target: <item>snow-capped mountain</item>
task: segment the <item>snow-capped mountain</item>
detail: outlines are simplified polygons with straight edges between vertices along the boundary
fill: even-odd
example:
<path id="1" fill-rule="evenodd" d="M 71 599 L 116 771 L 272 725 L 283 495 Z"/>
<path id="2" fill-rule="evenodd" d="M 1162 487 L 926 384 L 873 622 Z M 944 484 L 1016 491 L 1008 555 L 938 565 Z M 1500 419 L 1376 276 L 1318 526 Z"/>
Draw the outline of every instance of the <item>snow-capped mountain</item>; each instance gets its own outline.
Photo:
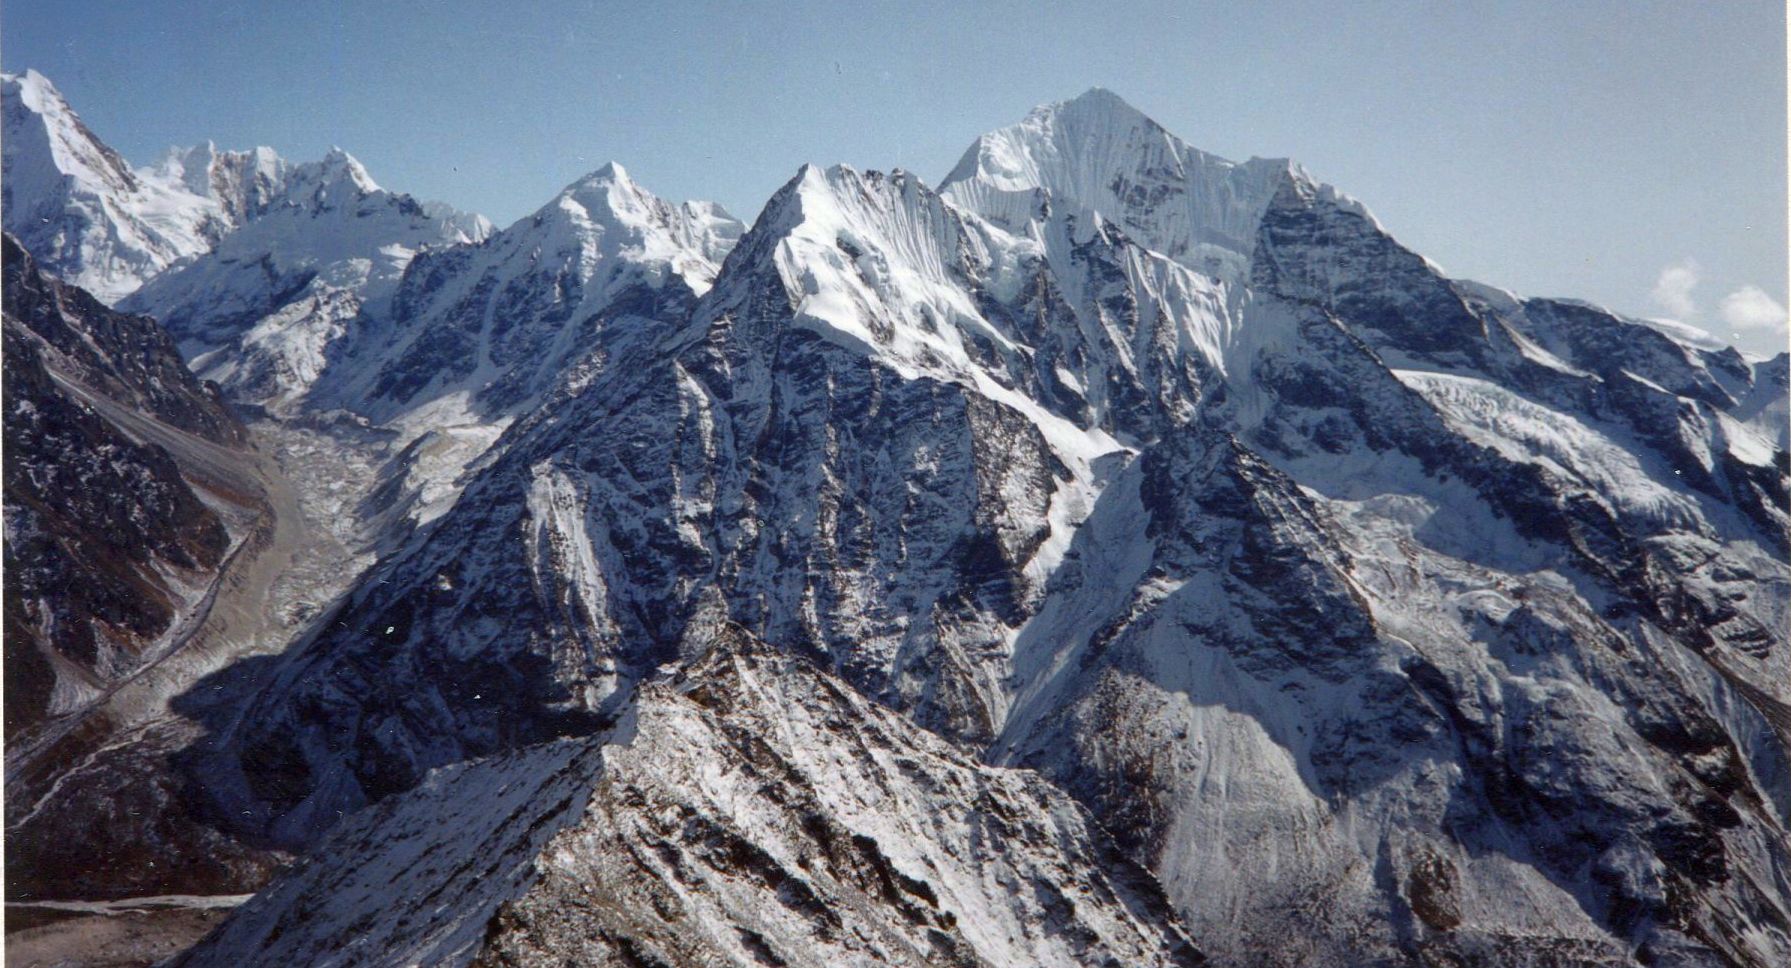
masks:
<path id="1" fill-rule="evenodd" d="M 252 889 L 279 851 L 314 852 L 192 955 L 196 965 L 287 957 L 342 964 L 608 962 L 1152 963 L 1193 957 L 1181 930 L 1220 965 L 1782 965 L 1791 950 L 1791 467 L 1786 422 L 1789 354 L 1765 362 L 1571 300 L 1531 299 L 1447 275 L 1391 237 L 1363 206 L 1287 161 L 1229 162 L 1191 148 L 1109 92 L 1096 90 L 978 139 L 937 190 L 911 174 L 804 167 L 746 230 L 712 205 L 662 203 L 610 165 L 481 243 L 464 221 L 379 190 L 346 155 L 291 169 L 217 249 L 153 280 L 127 304 L 164 312 L 203 372 L 293 426 L 341 410 L 399 447 L 354 512 L 384 522 L 381 557 L 287 649 L 198 683 L 173 705 L 198 738 L 175 754 L 181 803 L 223 844 L 206 889 Z M 39 800 L 42 815 L 91 816 L 89 786 Z M 105 802 L 137 811 L 124 783 Z"/>
<path id="2" fill-rule="evenodd" d="M 330 194 L 378 194 L 378 186 L 346 152 L 333 152 L 317 164 L 294 165 L 263 146 L 252 151 L 221 151 L 214 143 L 173 149 L 150 167 L 135 169 L 84 125 L 51 81 L 38 72 L 8 73 L 0 83 L 0 102 L 5 102 L 5 226 L 47 270 L 109 303 L 129 297 L 152 277 L 208 254 L 225 238 L 267 213 L 300 208 L 314 217 L 332 206 Z M 393 277 L 411 252 L 425 242 L 465 242 L 491 234 L 491 222 L 441 203 L 406 202 L 405 224 L 298 226 L 289 222 L 232 245 L 226 260 L 248 258 L 252 269 L 267 255 L 263 287 L 291 286 L 298 271 L 336 272 L 339 290 L 359 268 L 338 265 L 359 258 L 386 265 Z M 234 303 L 209 308 L 219 316 L 254 300 L 243 280 L 214 268 L 189 274 L 187 283 L 133 303 L 133 311 L 192 314 L 195 289 L 235 284 Z M 365 271 L 375 282 L 383 278 L 378 264 Z M 350 210 L 368 218 L 372 210 Z"/>
<path id="3" fill-rule="evenodd" d="M 979 137 L 940 186 L 941 194 L 997 224 L 1020 228 L 1035 220 L 1040 204 L 1051 204 L 1085 220 L 1098 214 L 1152 250 L 1211 275 L 1232 279 L 1249 264 L 1262 216 L 1280 185 L 1291 175 L 1329 192 L 1286 160 L 1254 159 L 1240 165 L 1188 146 L 1108 90 L 1096 88 L 1071 101 L 1040 107 L 1019 124 Z"/>
<path id="4" fill-rule="evenodd" d="M 772 200 L 684 323 L 617 349 L 610 365 L 522 421 L 448 514 L 366 578 L 202 759 L 221 813 L 282 844 L 311 843 L 337 813 L 419 783 L 428 768 L 593 728 L 615 716 L 685 637 L 724 620 L 820 663 L 920 725 L 1052 778 L 1102 816 L 1133 856 L 1153 867 L 1201 945 L 1227 963 L 1367 964 L 1440 957 L 1520 963 L 1774 963 L 1791 953 L 1787 931 L 1787 610 L 1786 455 L 1756 399 L 1786 361 L 1755 365 L 1578 303 L 1524 299 L 1447 277 L 1390 238 L 1362 206 L 1282 161 L 1235 165 L 1192 150 L 1111 95 L 1096 91 L 980 140 L 938 194 L 910 175 L 806 168 Z"/>
<path id="5" fill-rule="evenodd" d="M 461 418 L 496 422 L 525 411 L 598 345 L 634 339 L 631 330 L 687 315 L 696 298 L 709 289 L 721 260 L 745 228 L 711 203 L 668 204 L 636 185 L 619 165 L 609 164 L 567 187 L 553 201 L 481 244 L 424 252 L 404 274 L 387 310 L 368 315 L 339 349 L 338 362 L 315 382 L 311 405 L 344 407 L 382 423 L 451 409 Z"/>
<path id="6" fill-rule="evenodd" d="M 197 372 L 220 383 L 232 398 L 288 420 L 339 411 L 382 431 L 382 517 L 397 523 L 430 519 L 451 499 L 461 468 L 484 452 L 505 426 L 579 371 L 603 364 L 599 346 L 630 340 L 687 315 L 743 227 L 711 203 L 669 204 L 644 191 L 613 163 L 579 180 L 534 214 L 495 234 L 486 221 L 381 190 L 354 158 L 337 151 L 318 165 L 292 166 L 282 191 L 256 220 L 223 240 L 214 251 L 159 276 L 122 304 L 158 317 L 174 332 Z"/>
<path id="7" fill-rule="evenodd" d="M 148 172 L 163 183 L 179 184 L 195 195 L 215 201 L 229 226 L 240 226 L 266 212 L 282 194 L 291 164 L 267 147 L 259 147 L 246 151 L 222 151 L 209 141 L 200 146 L 170 148 Z"/>
<path id="8" fill-rule="evenodd" d="M 410 259 L 424 246 L 468 243 L 463 216 L 447 211 L 432 215 L 414 198 L 381 190 L 358 160 L 337 148 L 319 162 L 287 166 L 278 191 L 265 200 L 258 217 L 225 237 L 212 251 L 156 277 L 120 303 L 121 308 L 156 316 L 176 337 L 197 373 L 219 382 L 235 399 L 277 406 L 308 388 L 325 366 L 326 356 L 366 306 L 389 298 Z"/>
<path id="9" fill-rule="evenodd" d="M 173 161 L 153 170 L 137 171 L 89 130 L 46 78 L 34 71 L 0 77 L 0 109 L 3 113 L 4 180 L 0 190 L 5 228 L 50 271 L 111 304 L 171 264 L 207 251 L 234 227 L 239 218 L 214 191 L 210 165 L 200 158 L 184 159 L 184 171 Z M 220 173 L 236 171 L 243 163 L 234 159 L 219 165 Z"/>

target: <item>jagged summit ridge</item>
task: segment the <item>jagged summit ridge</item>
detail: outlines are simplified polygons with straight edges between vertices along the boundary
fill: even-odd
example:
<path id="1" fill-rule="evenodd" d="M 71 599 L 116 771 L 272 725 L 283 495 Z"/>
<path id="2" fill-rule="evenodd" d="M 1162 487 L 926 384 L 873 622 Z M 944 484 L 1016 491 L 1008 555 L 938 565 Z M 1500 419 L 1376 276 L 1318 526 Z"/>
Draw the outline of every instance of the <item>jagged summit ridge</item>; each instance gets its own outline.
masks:
<path id="1" fill-rule="evenodd" d="M 93 135 L 47 78 L 33 70 L 20 75 L 8 74 L 0 84 L 0 105 L 4 111 L 4 193 L 5 227 L 51 271 L 111 303 L 171 264 L 208 250 L 233 224 L 214 198 L 191 190 L 181 180 L 133 170 L 123 158 Z"/>
<path id="2" fill-rule="evenodd" d="M 916 756 L 866 759 L 862 780 L 790 766 L 833 742 L 756 743 L 777 730 L 737 701 L 770 680 L 728 678 L 691 645 L 735 629 L 818 666 L 848 701 L 849 749 L 890 750 L 925 729 L 990 762 L 1031 770 L 1094 810 L 1130 859 L 1148 866 L 1199 943 L 1223 963 L 1340 966 L 1401 963 L 1777 965 L 1791 957 L 1786 747 L 1791 464 L 1769 427 L 1785 382 L 1777 370 L 1578 303 L 1523 298 L 1453 279 L 1395 241 L 1358 205 L 1283 162 L 1231 163 L 1192 149 L 1108 94 L 1091 93 L 982 138 L 939 192 L 908 173 L 805 166 L 747 231 L 709 232 L 714 208 L 656 202 L 616 167 L 594 173 L 486 242 L 424 247 L 386 288 L 305 289 L 256 330 L 329 320 L 309 299 L 328 294 L 348 307 L 291 419 L 348 408 L 451 484 L 420 527 L 385 532 L 382 560 L 227 702 L 209 681 L 184 698 L 212 731 L 181 760 L 192 791 L 248 842 L 311 849 L 363 805 L 323 864 L 286 881 L 232 930 L 250 948 L 301 926 L 323 952 L 358 934 L 425 831 L 510 820 L 459 789 L 554 789 L 537 807 L 565 803 L 558 738 L 607 758 L 605 732 L 659 699 L 682 725 L 627 769 L 640 778 L 681 758 L 694 772 L 651 787 L 656 817 L 708 817 L 708 801 L 838 804 L 930 773 Z M 727 950 L 823 950 L 782 909 L 812 877 L 774 859 L 826 845 L 796 814 L 739 836 L 706 823 L 652 827 L 651 848 L 598 823 L 539 853 L 536 827 L 476 862 L 527 858 L 544 877 L 496 920 L 504 954 L 525 962 L 655 910 L 707 910 L 705 922 L 746 927 Z M 421 908 L 381 928 L 472 941 L 496 897 L 478 883 L 441 884 L 432 854 Z M 610 860 L 626 857 L 649 884 L 622 916 L 578 908 L 581 886 L 622 882 Z M 933 778 L 895 814 L 951 818 L 964 801 Z M 902 828 L 921 856 L 956 855 L 951 836 Z M 889 914 L 945 928 L 895 885 Z M 874 871 L 876 853 L 842 846 L 825 860 Z M 209 363 L 241 367 L 260 347 L 224 343 Z M 360 505 L 385 516 L 408 500 L 395 485 Z M 692 886 L 744 883 L 758 886 L 719 899 Z M 1030 898 L 1068 914 L 1036 878 Z"/>
<path id="3" fill-rule="evenodd" d="M 381 190 L 361 163 L 338 147 L 316 162 L 294 164 L 264 146 L 245 151 L 222 151 L 213 144 L 171 148 L 153 166 L 135 168 L 92 133 L 47 78 L 32 70 L 4 76 L 5 227 L 49 270 L 109 303 L 121 302 L 151 280 L 206 255 L 239 230 L 277 208 L 348 204 Z M 477 240 L 491 231 L 485 220 L 433 203 L 426 213 L 454 227 L 447 240 Z M 166 296 L 135 308 L 170 309 Z"/>
<path id="4" fill-rule="evenodd" d="M 214 184 L 255 187 L 255 193 L 239 195 L 254 217 L 219 241 L 212 249 L 162 273 L 119 303 L 122 308 L 155 316 L 174 334 L 198 374 L 223 384 L 240 401 L 282 406 L 302 395 L 325 371 L 331 348 L 367 306 L 388 300 L 415 253 L 430 246 L 449 246 L 476 241 L 489 223 L 442 206 L 427 207 L 410 196 L 381 189 L 357 158 L 337 147 L 315 162 L 255 167 L 263 159 L 253 155 L 218 156 L 231 164 L 214 166 Z"/>
<path id="5" fill-rule="evenodd" d="M 316 382 L 317 399 L 379 420 L 421 427 L 463 422 L 503 425 L 584 364 L 589 353 L 611 340 L 650 339 L 683 315 L 712 284 L 723 260 L 745 228 L 712 202 L 667 203 L 635 182 L 619 164 L 611 163 L 571 183 L 543 207 L 476 245 L 430 249 L 407 267 L 388 306 L 374 309 L 364 330 L 339 347 L 339 364 Z"/>
<path id="6" fill-rule="evenodd" d="M 209 141 L 190 147 L 170 147 L 153 169 L 162 178 L 179 182 L 195 194 L 215 199 L 233 223 L 239 225 L 263 213 L 284 188 L 290 163 L 271 148 L 263 146 L 243 151 L 224 151 Z"/>
<path id="7" fill-rule="evenodd" d="M 546 226 L 563 220 L 582 246 L 592 249 L 584 258 L 593 269 L 605 258 L 612 267 L 619 264 L 662 265 L 700 293 L 707 290 L 722 259 L 746 228 L 717 204 L 706 202 L 668 203 L 637 184 L 621 164 L 611 161 L 566 187 L 553 201 L 530 218 L 535 226 Z"/>
<path id="8" fill-rule="evenodd" d="M 962 206 L 1004 225 L 1021 224 L 1035 213 L 1040 197 L 1112 220 L 1150 248 L 1203 271 L 1233 271 L 1252 254 L 1254 232 L 1269 202 L 1283 182 L 1317 184 L 1304 170 L 1284 159 L 1254 159 L 1238 164 L 1190 146 L 1112 92 L 1096 87 L 1074 99 L 1036 107 L 1022 122 L 979 137 L 941 184 L 940 191 Z"/>

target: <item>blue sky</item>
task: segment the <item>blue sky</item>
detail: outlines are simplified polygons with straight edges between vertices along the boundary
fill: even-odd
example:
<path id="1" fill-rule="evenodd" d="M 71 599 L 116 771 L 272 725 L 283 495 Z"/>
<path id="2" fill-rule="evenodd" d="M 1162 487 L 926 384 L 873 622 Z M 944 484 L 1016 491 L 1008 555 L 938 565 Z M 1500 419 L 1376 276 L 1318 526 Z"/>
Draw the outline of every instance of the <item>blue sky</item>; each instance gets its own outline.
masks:
<path id="1" fill-rule="evenodd" d="M 502 225 L 536 208 L 574 178 L 615 158 L 647 187 L 670 198 L 713 198 L 746 218 L 805 161 L 909 170 L 940 179 L 978 133 L 1016 121 L 1032 106 L 1105 85 L 1198 147 L 1229 157 L 1289 156 L 1369 205 L 1395 235 L 1451 272 L 1532 294 L 1581 296 L 1630 313 L 1682 317 L 1757 350 L 1783 349 L 1786 294 L 1786 81 L 1784 4 L 1776 2 L 1263 3 L 603 3 L 568 0 L 500 5 L 447 0 L 254 3 L 7 0 L 0 63 L 48 74 L 97 133 L 137 164 L 152 161 L 166 145 L 212 139 L 229 148 L 264 143 L 301 160 L 339 144 L 360 158 L 384 186 L 484 212 Z"/>

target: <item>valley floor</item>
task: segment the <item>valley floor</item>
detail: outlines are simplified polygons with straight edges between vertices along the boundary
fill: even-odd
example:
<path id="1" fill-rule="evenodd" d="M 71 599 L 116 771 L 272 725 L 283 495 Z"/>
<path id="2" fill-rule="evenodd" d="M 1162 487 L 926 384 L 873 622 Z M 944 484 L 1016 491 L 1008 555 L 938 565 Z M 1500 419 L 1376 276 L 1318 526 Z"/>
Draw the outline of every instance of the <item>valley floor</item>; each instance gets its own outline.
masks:
<path id="1" fill-rule="evenodd" d="M 8 901 L 27 901 L 26 908 L 9 903 L 8 964 L 32 964 L 15 958 L 14 951 L 55 951 L 74 934 L 128 959 L 115 962 L 74 955 L 44 964 L 128 964 L 134 937 L 163 957 L 196 941 L 222 914 L 156 909 L 137 912 L 125 902 L 89 901 L 93 894 L 80 888 L 82 871 L 102 865 L 106 852 L 66 857 L 55 845 L 67 815 L 124 813 L 152 816 L 157 808 L 150 801 L 167 793 L 127 780 L 200 737 L 202 726 L 171 709 L 171 702 L 209 676 L 246 659 L 286 650 L 372 559 L 358 544 L 355 506 L 373 481 L 370 452 L 340 443 L 331 433 L 261 420 L 253 424 L 254 464 L 227 483 L 249 503 L 232 513 L 241 520 L 238 545 L 200 603 L 152 661 L 80 709 L 64 714 L 11 745 L 7 759 L 9 852 L 28 844 L 35 875 L 27 892 L 9 878 Z M 156 442 L 179 451 L 185 466 L 208 467 L 198 442 L 164 429 Z M 60 915 L 46 915 L 42 897 L 58 898 Z M 198 889 L 232 889 L 228 883 Z"/>
<path id="2" fill-rule="evenodd" d="M 163 896 L 104 902 L 54 902 L 6 904 L 5 964 L 10 968 L 47 968 L 79 965 L 88 968 L 146 968 L 186 949 L 207 933 L 248 896 L 213 897 Z"/>

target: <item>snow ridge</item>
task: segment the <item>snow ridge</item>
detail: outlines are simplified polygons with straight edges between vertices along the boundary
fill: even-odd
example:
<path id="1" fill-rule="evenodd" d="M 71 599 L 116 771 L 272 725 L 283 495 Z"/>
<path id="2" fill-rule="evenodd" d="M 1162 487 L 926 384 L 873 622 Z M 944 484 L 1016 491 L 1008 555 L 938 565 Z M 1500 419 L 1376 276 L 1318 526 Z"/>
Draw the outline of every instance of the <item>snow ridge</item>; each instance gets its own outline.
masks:
<path id="1" fill-rule="evenodd" d="M 1448 276 L 1389 236 L 1359 204 L 1284 161 L 1229 162 L 1193 149 L 1108 92 L 1095 90 L 979 139 L 937 192 L 909 173 L 804 167 L 746 232 L 712 206 L 659 202 L 612 164 L 484 242 L 435 245 L 398 231 L 459 229 L 373 184 L 345 155 L 288 175 L 287 199 L 224 241 L 246 240 L 234 264 L 206 256 L 144 288 L 199 294 L 176 324 L 236 393 L 289 420 L 342 410 L 406 444 L 363 507 L 428 523 L 388 534 L 381 561 L 274 666 L 189 761 L 195 787 L 242 838 L 297 849 L 332 843 L 317 868 L 274 887 L 265 911 L 300 911 L 340 883 L 360 885 L 310 936 L 326 952 L 378 904 L 367 888 L 431 821 L 471 810 L 452 790 L 539 783 L 560 737 L 606 764 L 591 797 L 604 822 L 554 814 L 554 848 L 508 833 L 493 890 L 448 884 L 469 906 L 418 912 L 416 939 L 469 951 L 475 921 L 507 959 L 621 934 L 676 961 L 681 936 L 662 919 L 747 928 L 707 940 L 736 959 L 855 958 L 788 901 L 799 882 L 858 916 L 861 882 L 820 875 L 789 804 L 836 817 L 870 790 L 894 799 L 854 816 L 880 848 L 833 856 L 903 874 L 862 937 L 904 938 L 902 880 L 956 868 L 960 831 L 885 819 L 959 817 L 963 801 L 910 742 L 945 743 L 1038 775 L 1100 817 L 1127 858 L 1151 870 L 1182 922 L 1221 963 L 1335 965 L 1423 963 L 1778 965 L 1789 958 L 1791 823 L 1791 471 L 1782 426 L 1786 357 L 1766 364 L 1574 301 L 1530 299 Z M 968 897 L 948 961 L 1074 961 L 1057 948 L 1004 948 L 1015 892 L 931 874 Z M 821 669 L 826 689 L 713 661 L 702 645 L 739 634 Z M 612 733 L 636 713 L 664 728 L 635 761 Z M 635 899 L 622 914 L 578 908 L 579 884 Z M 253 947 L 271 922 L 245 907 L 234 936 Z M 367 205 L 378 239 L 336 227 Z M 334 818 L 372 802 L 368 811 L 333 842 Z M 303 361 L 262 381 L 255 358 Z M 718 802 L 751 824 L 708 823 Z"/>
<path id="2" fill-rule="evenodd" d="M 0 77 L 0 102 L 4 111 L 4 224 L 48 269 L 110 304 L 174 263 L 205 252 L 234 225 L 232 216 L 207 189 L 193 190 L 184 179 L 166 171 L 136 171 L 92 134 L 44 75 L 31 71 Z"/>

